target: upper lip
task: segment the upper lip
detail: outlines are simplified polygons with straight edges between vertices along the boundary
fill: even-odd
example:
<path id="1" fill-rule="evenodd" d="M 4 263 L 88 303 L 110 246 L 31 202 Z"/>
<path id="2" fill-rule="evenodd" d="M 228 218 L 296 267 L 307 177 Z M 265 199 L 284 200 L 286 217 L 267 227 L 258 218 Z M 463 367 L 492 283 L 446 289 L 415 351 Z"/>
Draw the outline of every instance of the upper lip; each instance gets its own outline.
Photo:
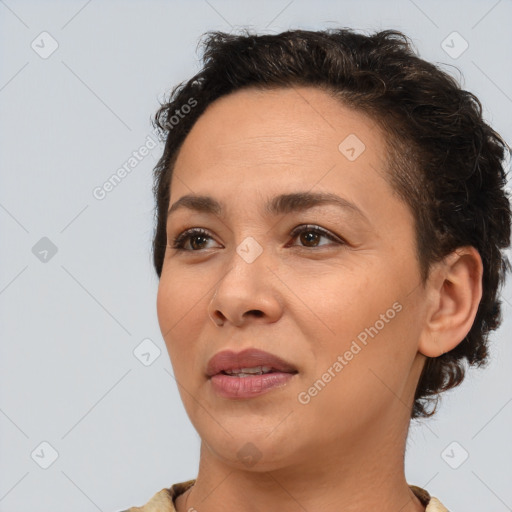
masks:
<path id="1" fill-rule="evenodd" d="M 297 373 L 296 367 L 277 356 L 261 350 L 250 348 L 240 352 L 236 352 L 229 350 L 225 350 L 217 353 L 209 360 L 206 371 L 208 377 L 211 377 L 223 371 L 261 366 L 267 366 L 275 370 L 288 373 Z"/>

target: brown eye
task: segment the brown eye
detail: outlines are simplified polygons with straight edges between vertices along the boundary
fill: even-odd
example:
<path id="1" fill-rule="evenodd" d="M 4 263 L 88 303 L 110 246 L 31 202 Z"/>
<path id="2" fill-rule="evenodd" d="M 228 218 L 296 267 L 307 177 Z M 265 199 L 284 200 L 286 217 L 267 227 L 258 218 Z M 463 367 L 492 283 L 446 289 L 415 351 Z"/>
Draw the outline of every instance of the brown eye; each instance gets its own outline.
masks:
<path id="1" fill-rule="evenodd" d="M 304 231 L 299 235 L 300 237 L 301 242 L 302 242 L 307 246 L 316 246 L 316 245 L 321 237 L 318 233 L 311 230 L 307 230 L 309 231 Z"/>
<path id="2" fill-rule="evenodd" d="M 345 244 L 344 240 L 321 227 L 313 225 L 302 225 L 304 226 L 299 226 L 292 231 L 291 235 L 294 239 L 298 237 L 304 247 L 315 248 L 330 244 L 319 244 L 319 241 L 323 238 L 325 238 L 339 244 Z"/>
<path id="3" fill-rule="evenodd" d="M 203 244 L 204 245 L 207 238 L 203 235 L 195 235 L 190 237 L 190 244 L 193 250 L 194 249 L 199 249 L 203 248 Z"/>
<path id="4" fill-rule="evenodd" d="M 211 236 L 203 229 L 199 228 L 194 228 L 185 231 L 179 235 L 173 240 L 172 244 L 172 248 L 179 250 L 190 251 L 195 252 L 205 248 L 206 243 L 209 239 L 213 240 Z M 191 248 L 185 247 L 188 242 Z"/>

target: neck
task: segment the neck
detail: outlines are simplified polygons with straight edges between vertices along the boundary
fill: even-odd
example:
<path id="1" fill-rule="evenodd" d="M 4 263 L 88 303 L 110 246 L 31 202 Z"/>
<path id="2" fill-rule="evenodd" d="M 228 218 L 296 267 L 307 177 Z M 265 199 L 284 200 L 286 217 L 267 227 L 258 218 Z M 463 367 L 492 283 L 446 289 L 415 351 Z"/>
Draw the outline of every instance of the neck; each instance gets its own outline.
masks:
<path id="1" fill-rule="evenodd" d="M 195 484 L 188 493 L 177 499 L 177 511 L 200 510 L 215 512 L 230 510 L 253 512 L 261 510 L 278 510 L 282 512 L 295 512 L 305 510 L 321 510 L 325 512 L 353 512 L 372 509 L 384 512 L 424 512 L 424 508 L 408 486 L 404 473 L 404 454 L 409 422 L 407 417 L 404 427 L 396 429 L 382 427 L 386 422 L 370 425 L 368 429 L 349 442 L 341 440 L 337 445 L 340 449 L 331 448 L 321 453 L 317 445 L 298 459 L 286 464 L 281 462 L 278 467 L 255 471 L 257 464 L 252 468 L 245 468 L 223 461 L 202 441 L 199 470 Z M 390 418 L 398 412 L 390 411 Z M 185 507 L 183 497 L 188 501 Z"/>

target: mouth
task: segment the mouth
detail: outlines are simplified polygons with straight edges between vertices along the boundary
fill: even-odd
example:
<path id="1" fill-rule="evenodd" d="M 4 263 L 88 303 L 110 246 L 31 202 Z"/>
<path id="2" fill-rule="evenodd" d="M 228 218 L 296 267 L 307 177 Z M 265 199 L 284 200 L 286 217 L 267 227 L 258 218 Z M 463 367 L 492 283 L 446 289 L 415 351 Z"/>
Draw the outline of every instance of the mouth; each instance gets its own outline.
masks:
<path id="1" fill-rule="evenodd" d="M 238 353 L 228 350 L 219 352 L 212 357 L 207 366 L 206 373 L 209 379 L 216 375 L 221 374 L 239 377 L 247 377 L 272 373 L 286 373 L 293 374 L 298 373 L 297 369 L 290 363 L 275 355 L 256 349 L 247 349 Z"/>
<path id="2" fill-rule="evenodd" d="M 277 370 L 269 366 L 255 366 L 257 367 L 243 368 L 228 370 L 224 370 L 220 373 L 227 375 L 239 377 L 243 378 L 252 376 L 257 375 L 261 375 L 270 373 L 274 373 L 279 370 Z"/>
<path id="3" fill-rule="evenodd" d="M 292 364 L 275 355 L 255 349 L 247 349 L 241 352 L 223 351 L 218 353 L 209 361 L 206 372 L 214 391 L 222 397 L 232 399 L 243 399 L 255 397 L 286 385 L 298 371 Z"/>

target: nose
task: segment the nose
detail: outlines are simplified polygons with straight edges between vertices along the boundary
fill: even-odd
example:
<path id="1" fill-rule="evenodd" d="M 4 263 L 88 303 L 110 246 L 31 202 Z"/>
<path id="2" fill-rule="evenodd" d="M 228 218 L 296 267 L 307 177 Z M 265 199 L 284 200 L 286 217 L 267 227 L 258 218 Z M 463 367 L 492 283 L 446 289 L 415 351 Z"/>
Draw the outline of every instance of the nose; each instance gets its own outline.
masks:
<path id="1" fill-rule="evenodd" d="M 216 326 L 221 326 L 229 324 L 240 327 L 249 322 L 271 323 L 277 321 L 282 314 L 282 298 L 279 293 L 278 289 L 280 281 L 278 277 L 268 265 L 269 261 L 264 255 L 265 251 L 255 260 L 249 263 L 235 251 L 231 259 L 227 260 L 224 274 L 214 288 L 214 294 L 208 306 L 208 314 Z"/>

